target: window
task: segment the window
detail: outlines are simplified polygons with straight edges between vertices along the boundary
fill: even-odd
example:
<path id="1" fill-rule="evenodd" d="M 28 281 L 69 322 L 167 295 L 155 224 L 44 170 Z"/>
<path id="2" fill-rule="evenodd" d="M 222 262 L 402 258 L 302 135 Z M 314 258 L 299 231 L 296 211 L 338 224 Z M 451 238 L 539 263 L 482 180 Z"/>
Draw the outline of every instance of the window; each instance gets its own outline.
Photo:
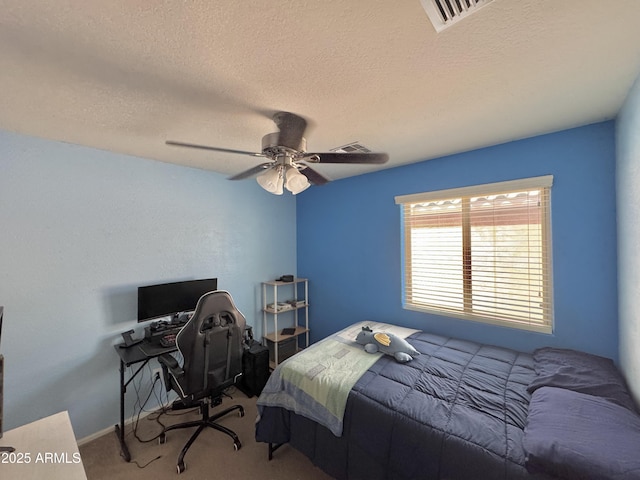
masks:
<path id="1" fill-rule="evenodd" d="M 403 238 L 403 304 L 405 308 L 540 332 L 552 333 L 553 323 L 550 218 L 550 192 L 553 176 L 534 178 L 396 197 L 396 203 L 402 207 Z"/>

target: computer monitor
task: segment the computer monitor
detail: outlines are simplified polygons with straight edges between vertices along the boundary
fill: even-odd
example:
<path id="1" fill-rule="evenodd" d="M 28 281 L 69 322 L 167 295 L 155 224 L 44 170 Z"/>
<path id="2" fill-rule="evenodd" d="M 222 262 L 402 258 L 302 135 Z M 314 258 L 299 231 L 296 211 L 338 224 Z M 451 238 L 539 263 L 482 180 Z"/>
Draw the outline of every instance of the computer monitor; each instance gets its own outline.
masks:
<path id="1" fill-rule="evenodd" d="M 208 292 L 217 290 L 217 278 L 210 278 L 208 279 L 192 280 L 144 286 L 138 287 L 138 321 L 140 322 L 168 316 L 172 316 L 182 312 L 194 311 L 197 303 L 201 296 Z"/>

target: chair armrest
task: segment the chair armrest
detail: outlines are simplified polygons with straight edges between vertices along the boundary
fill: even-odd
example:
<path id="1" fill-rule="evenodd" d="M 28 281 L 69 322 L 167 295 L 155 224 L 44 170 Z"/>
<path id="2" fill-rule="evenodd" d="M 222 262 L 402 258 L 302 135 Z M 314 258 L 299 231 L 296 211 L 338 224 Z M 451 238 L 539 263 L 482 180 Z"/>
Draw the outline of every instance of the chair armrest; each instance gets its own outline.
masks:
<path id="1" fill-rule="evenodd" d="M 157 357 L 158 362 L 164 367 L 165 367 L 172 371 L 176 370 L 182 370 L 179 365 L 177 360 L 170 354 L 166 353 Z"/>
<path id="2" fill-rule="evenodd" d="M 179 365 L 177 360 L 170 354 L 166 353 L 156 357 L 161 366 L 163 371 L 164 381 L 166 390 L 168 391 L 172 390 L 172 385 L 177 384 L 184 374 L 183 368 Z"/>

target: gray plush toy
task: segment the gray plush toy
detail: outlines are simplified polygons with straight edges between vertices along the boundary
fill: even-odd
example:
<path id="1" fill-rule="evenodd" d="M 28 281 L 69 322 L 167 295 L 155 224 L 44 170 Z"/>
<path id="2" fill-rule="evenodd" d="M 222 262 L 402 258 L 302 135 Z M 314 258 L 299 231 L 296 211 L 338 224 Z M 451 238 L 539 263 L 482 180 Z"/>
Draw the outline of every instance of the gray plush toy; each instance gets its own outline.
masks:
<path id="1" fill-rule="evenodd" d="M 404 363 L 412 360 L 414 356 L 420 355 L 420 353 L 404 339 L 390 333 L 382 332 L 373 332 L 368 326 L 364 326 L 356 338 L 356 342 L 364 346 L 365 351 L 369 353 L 375 353 L 379 351 L 385 354 L 393 356 L 399 362 Z"/>

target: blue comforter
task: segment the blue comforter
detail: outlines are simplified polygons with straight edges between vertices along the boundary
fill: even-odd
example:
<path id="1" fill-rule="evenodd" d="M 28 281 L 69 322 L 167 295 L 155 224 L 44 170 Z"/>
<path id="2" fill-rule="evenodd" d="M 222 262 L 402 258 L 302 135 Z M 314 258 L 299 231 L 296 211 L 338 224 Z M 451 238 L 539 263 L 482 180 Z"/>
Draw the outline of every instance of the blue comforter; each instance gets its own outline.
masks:
<path id="1" fill-rule="evenodd" d="M 532 357 L 521 352 L 419 332 L 407 337 L 408 341 L 422 354 L 409 363 L 400 364 L 391 357 L 383 356 L 358 380 L 348 397 L 344 419 L 342 437 L 337 437 L 324 427 L 282 408 L 266 408 L 256 426 L 256 441 L 275 443 L 289 442 L 308 456 L 313 462 L 335 478 L 393 479 L 495 479 L 548 478 L 529 474 L 524 467 L 523 435 L 530 398 L 527 387 L 535 376 Z"/>

